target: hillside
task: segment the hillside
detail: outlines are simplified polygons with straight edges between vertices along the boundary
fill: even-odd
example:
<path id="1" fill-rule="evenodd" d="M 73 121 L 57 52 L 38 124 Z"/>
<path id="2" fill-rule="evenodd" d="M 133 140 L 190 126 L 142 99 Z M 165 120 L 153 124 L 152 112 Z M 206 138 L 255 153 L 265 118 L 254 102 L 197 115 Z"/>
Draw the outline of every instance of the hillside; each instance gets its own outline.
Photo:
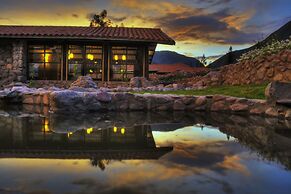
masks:
<path id="1" fill-rule="evenodd" d="M 239 58 L 245 53 L 255 49 L 260 48 L 268 44 L 274 40 L 285 40 L 289 38 L 290 35 L 291 37 L 291 21 L 290 21 L 287 23 L 279 29 L 271 34 L 265 39 L 249 48 L 245 49 L 238 50 L 231 52 L 233 53 L 228 53 L 224 55 L 209 65 L 208 67 L 213 68 L 217 68 L 222 66 L 236 63 Z"/>
<path id="2" fill-rule="evenodd" d="M 175 52 L 169 51 L 156 51 L 153 58 L 152 63 L 153 64 L 183 64 L 187 65 L 191 67 L 204 67 L 202 63 L 198 60 L 195 58 L 186 56 Z"/>

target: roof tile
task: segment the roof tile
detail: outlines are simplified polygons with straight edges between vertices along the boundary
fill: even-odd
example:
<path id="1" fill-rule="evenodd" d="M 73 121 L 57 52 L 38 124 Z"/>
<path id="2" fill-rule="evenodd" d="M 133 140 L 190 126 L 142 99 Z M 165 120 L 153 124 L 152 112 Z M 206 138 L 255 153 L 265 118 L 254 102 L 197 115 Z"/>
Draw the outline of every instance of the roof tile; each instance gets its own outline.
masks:
<path id="1" fill-rule="evenodd" d="M 12 26 L 0 25 L 0 37 L 5 38 L 9 38 L 13 37 L 20 38 L 62 38 L 73 39 L 77 38 L 82 39 L 92 39 L 99 40 L 108 39 L 117 40 L 140 41 L 151 42 L 165 44 L 175 44 L 175 41 L 167 35 L 160 29 L 150 28 L 138 28 L 116 27 L 87 27 L 65 26 Z"/>

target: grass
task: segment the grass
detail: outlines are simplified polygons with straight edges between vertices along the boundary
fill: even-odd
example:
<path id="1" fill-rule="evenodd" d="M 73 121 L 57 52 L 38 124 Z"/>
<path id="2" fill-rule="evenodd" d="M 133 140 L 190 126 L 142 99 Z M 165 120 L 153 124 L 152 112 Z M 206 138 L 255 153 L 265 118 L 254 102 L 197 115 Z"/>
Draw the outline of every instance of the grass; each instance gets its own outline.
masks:
<path id="1" fill-rule="evenodd" d="M 264 92 L 267 85 L 268 84 L 263 84 L 259 85 L 250 85 L 230 86 L 223 86 L 209 87 L 204 89 L 198 90 L 187 90 L 167 91 L 151 91 L 137 92 L 139 93 L 143 93 L 162 94 L 166 94 L 185 95 L 198 95 L 196 96 L 203 95 L 215 95 L 215 94 L 232 96 L 236 97 L 240 97 L 254 99 L 265 99 L 265 97 Z"/>

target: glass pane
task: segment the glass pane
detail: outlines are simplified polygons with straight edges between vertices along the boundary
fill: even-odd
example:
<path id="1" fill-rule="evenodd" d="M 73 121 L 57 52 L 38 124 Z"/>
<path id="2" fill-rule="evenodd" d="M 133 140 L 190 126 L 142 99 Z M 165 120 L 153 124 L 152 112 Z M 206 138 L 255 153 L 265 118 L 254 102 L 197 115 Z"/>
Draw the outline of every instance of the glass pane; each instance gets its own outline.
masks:
<path id="1" fill-rule="evenodd" d="M 39 79 L 43 79 L 44 67 L 44 63 L 29 63 L 29 78 L 35 80 Z"/>
<path id="2" fill-rule="evenodd" d="M 68 75 L 68 79 L 70 80 L 74 80 L 78 78 L 78 77 L 82 75 L 82 64 L 80 63 L 69 63 Z"/>
<path id="3" fill-rule="evenodd" d="M 134 75 L 134 67 L 137 63 L 137 48 L 135 47 L 112 47 L 111 67 L 111 72 L 110 70 L 111 76 L 111 80 L 116 81 L 129 81 Z"/>
<path id="4" fill-rule="evenodd" d="M 29 52 L 36 53 L 44 53 L 44 45 L 29 45 Z"/>
<path id="5" fill-rule="evenodd" d="M 29 62 L 33 63 L 34 62 L 44 62 L 44 54 L 42 53 L 29 53 Z"/>
<path id="6" fill-rule="evenodd" d="M 45 63 L 45 78 L 48 80 L 59 80 L 61 77 L 61 64 L 59 63 Z"/>
<path id="7" fill-rule="evenodd" d="M 85 47 L 86 57 L 86 65 L 85 72 L 84 70 L 85 75 L 91 76 L 93 79 L 97 80 L 101 80 L 102 78 L 102 47 L 100 46 L 87 46 Z"/>
<path id="8" fill-rule="evenodd" d="M 83 46 L 75 45 L 69 45 L 68 58 L 68 79 L 71 80 L 75 80 L 80 76 L 82 76 L 83 67 L 84 61 L 85 60 L 83 54 L 84 47 Z"/>
<path id="9" fill-rule="evenodd" d="M 61 79 L 61 63 L 62 53 L 61 46 L 59 45 L 29 45 L 29 56 L 28 54 L 29 59 L 28 60 L 30 64 L 29 67 L 29 77 L 32 79 L 57 80 Z"/>

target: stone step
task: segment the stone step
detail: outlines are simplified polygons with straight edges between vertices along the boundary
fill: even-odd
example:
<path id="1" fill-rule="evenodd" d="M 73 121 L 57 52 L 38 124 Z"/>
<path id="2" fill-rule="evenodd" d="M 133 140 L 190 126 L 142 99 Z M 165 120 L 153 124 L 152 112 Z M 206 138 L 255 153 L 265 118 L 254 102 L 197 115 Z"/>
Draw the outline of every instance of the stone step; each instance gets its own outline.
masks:
<path id="1" fill-rule="evenodd" d="M 289 107 L 291 107 L 291 99 L 280 99 L 282 100 L 278 100 L 277 99 L 276 104 L 283 105 Z"/>

